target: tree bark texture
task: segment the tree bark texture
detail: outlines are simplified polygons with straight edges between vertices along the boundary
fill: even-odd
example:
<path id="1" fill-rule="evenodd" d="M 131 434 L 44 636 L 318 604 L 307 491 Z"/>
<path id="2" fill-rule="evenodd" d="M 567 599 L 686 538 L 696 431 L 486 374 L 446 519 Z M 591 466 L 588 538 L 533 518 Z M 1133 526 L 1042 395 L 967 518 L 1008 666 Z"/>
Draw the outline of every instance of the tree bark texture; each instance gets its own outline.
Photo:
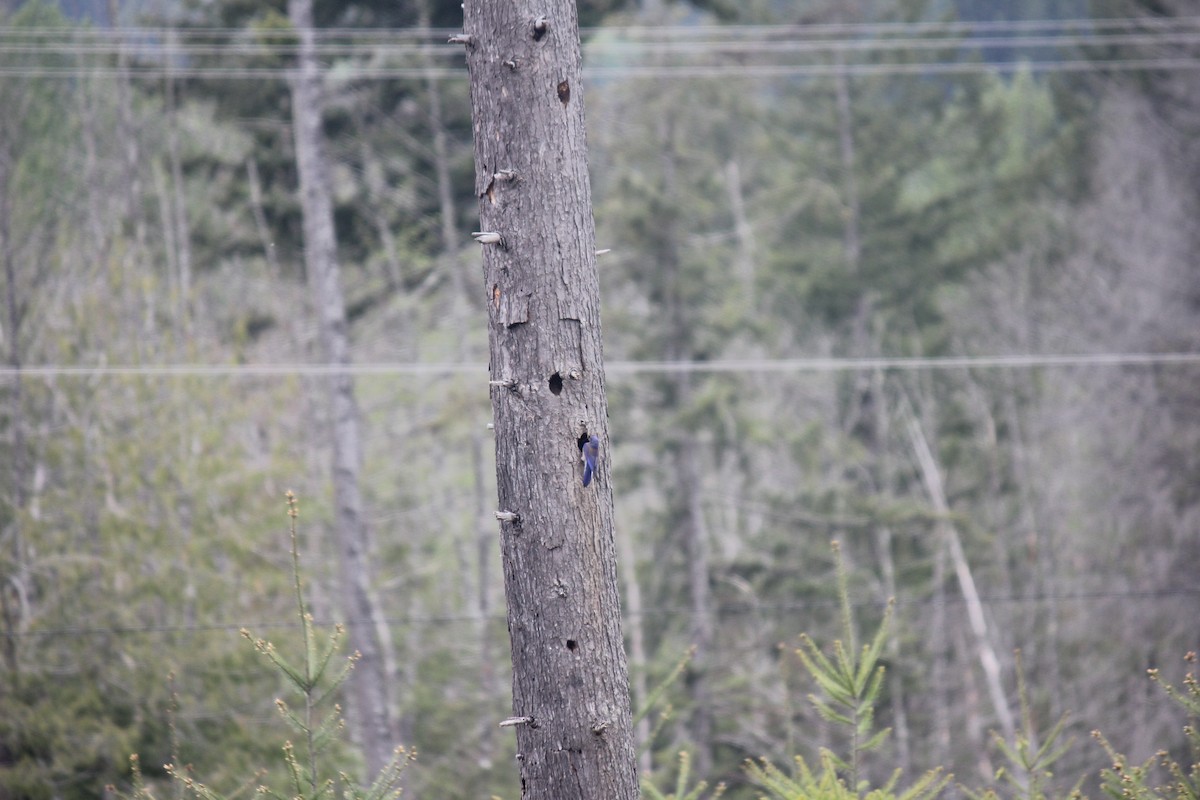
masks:
<path id="1" fill-rule="evenodd" d="M 7 384 L 9 440 L 11 444 L 8 497 L 0 497 L 10 508 L 10 522 L 0 529 L 0 542 L 7 546 L 12 564 L 0 578 L 5 585 L 0 590 L 0 612 L 5 633 L 4 660 L 10 676 L 9 686 L 15 690 L 19 681 L 19 634 L 24 631 L 28 617 L 27 592 L 27 557 L 22 522 L 27 496 L 25 486 L 27 465 L 21 349 L 21 326 L 24 316 L 17 285 L 16 249 L 13 242 L 10 184 L 14 159 L 10 143 L 0 138 L 0 258 L 3 262 L 5 285 L 5 320 L 0 332 L 0 343 L 7 339 L 8 349 L 6 363 L 14 375 Z M 7 559 L 0 555 L 0 563 Z"/>
<path id="2" fill-rule="evenodd" d="M 170 202 L 172 213 L 171 222 L 175 229 L 176 263 L 178 270 L 175 303 L 175 318 L 181 321 L 182 332 L 185 337 L 190 333 L 191 310 L 192 258 L 190 243 L 190 228 L 179 139 L 179 104 L 176 99 L 176 86 L 173 60 L 167 60 L 166 95 L 167 138 L 171 193 Z M 177 46 L 177 31 L 173 27 L 168 30 L 168 46 Z"/>
<path id="3" fill-rule="evenodd" d="M 464 6 L 467 61 L 469 65 L 481 231 L 498 233 L 503 239 L 484 245 L 483 267 L 489 323 L 491 390 L 495 427 L 501 546 L 513 668 L 513 705 L 523 799 L 530 800 L 631 800 L 639 795 L 618 593 L 606 403 L 601 344 L 598 279 L 586 149 L 580 49 L 575 3 L 565 0 L 542 2 L 469 0 Z M 587 488 L 581 482 L 581 444 L 594 434 L 601 441 L 597 472 Z"/>
<path id="4" fill-rule="evenodd" d="M 368 775 L 373 779 L 392 758 L 396 740 L 386 665 L 387 630 L 370 587 L 366 528 L 363 519 L 359 475 L 362 458 L 358 414 L 352 377 L 347 371 L 330 376 L 331 428 L 333 443 L 333 479 L 336 535 L 341 577 L 342 611 L 354 621 L 349 627 L 349 645 L 362 656 L 350 679 L 352 721 L 365 756 Z M 321 87 L 312 24 L 312 0 L 289 0 L 289 16 L 299 36 L 299 65 L 291 83 L 294 137 L 299 176 L 308 280 L 326 359 L 333 365 L 350 365 L 349 339 L 337 257 L 332 201 L 323 144 Z"/>

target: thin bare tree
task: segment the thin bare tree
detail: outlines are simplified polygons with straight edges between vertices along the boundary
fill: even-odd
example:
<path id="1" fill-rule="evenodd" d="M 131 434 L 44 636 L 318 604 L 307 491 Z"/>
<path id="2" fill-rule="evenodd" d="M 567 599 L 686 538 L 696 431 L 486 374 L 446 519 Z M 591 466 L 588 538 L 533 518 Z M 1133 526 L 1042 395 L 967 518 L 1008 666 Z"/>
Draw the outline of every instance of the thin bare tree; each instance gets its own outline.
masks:
<path id="1" fill-rule="evenodd" d="M 336 544 L 339 557 L 342 612 L 350 617 L 349 644 L 362 656 L 350 680 L 355 736 L 364 752 L 368 776 L 376 776 L 391 759 L 397 740 L 387 662 L 390 651 L 389 632 L 371 586 L 367 533 L 359 481 L 362 459 L 360 423 L 352 376 L 346 371 L 329 376 Z M 299 66 L 290 81 L 295 145 L 300 184 L 307 275 L 325 357 L 330 365 L 349 366 L 351 358 L 346 313 L 342 290 L 322 125 L 322 95 L 312 16 L 312 0 L 288 0 L 289 17 L 297 31 Z"/>

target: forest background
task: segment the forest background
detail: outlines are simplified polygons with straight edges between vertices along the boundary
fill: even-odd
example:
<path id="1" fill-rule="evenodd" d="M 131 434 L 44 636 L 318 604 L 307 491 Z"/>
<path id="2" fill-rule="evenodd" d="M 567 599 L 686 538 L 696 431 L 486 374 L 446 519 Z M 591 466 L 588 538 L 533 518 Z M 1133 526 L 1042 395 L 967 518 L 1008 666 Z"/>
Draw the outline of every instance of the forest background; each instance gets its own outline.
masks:
<path id="1" fill-rule="evenodd" d="M 895 597 L 878 722 L 893 728 L 876 775 L 946 766 L 966 785 L 988 785 L 1000 763 L 987 733 L 1013 734 L 1019 649 L 1034 718 L 1050 725 L 1065 712 L 1077 741 L 1055 767 L 1066 783 L 1092 780 L 1109 757 L 1083 734 L 1097 728 L 1133 759 L 1185 746 L 1177 712 L 1144 676 L 1148 667 L 1178 681 L 1200 617 L 1200 87 L 1200 20 L 1186 2 L 1111 0 L 639 3 L 581 2 L 592 178 L 601 280 L 622 594 L 635 704 L 693 653 L 641 727 L 643 774 L 668 778 L 686 749 L 695 772 L 749 798 L 744 759 L 811 754 L 837 737 L 804 699 L 812 688 L 793 651 L 801 631 L 826 642 L 839 632 L 831 539 L 840 540 L 856 612 L 868 624 Z M 396 739 L 420 753 L 405 782 L 412 798 L 517 797 L 512 736 L 495 725 L 510 713 L 506 635 L 498 559 L 486 344 L 469 113 L 458 1 L 316 2 L 317 49 L 324 69 L 324 134 L 362 441 L 360 480 L 369 549 L 364 578 L 381 614 L 373 621 L 344 614 L 330 473 L 329 395 L 306 277 L 291 97 L 294 34 L 281 2 L 7 3 L 0 29 L 0 350 L 0 796 L 81 798 L 129 781 L 129 754 L 138 752 L 150 781 L 163 780 L 173 718 L 182 759 L 211 785 L 232 787 L 277 758 L 286 731 L 273 706 L 279 680 L 237 633 L 245 626 L 285 647 L 296 639 L 284 490 L 299 494 L 301 559 L 315 617 L 379 629 Z"/>

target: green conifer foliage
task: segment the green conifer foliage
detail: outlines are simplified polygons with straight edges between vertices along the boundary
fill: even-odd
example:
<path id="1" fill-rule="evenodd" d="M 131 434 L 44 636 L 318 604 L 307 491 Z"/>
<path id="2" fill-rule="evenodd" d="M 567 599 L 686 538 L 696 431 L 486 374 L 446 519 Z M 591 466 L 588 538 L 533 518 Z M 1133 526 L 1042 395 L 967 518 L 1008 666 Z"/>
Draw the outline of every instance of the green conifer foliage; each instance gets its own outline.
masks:
<path id="1" fill-rule="evenodd" d="M 400 746 L 391 762 L 366 785 L 353 775 L 352 758 L 343 743 L 344 722 L 336 699 L 358 656 L 338 657 L 346 628 L 339 624 L 324 636 L 317 627 L 304 594 L 297 536 L 298 500 L 290 490 L 287 497 L 294 597 L 302 644 L 298 656 L 287 657 L 269 640 L 254 637 L 244 628 L 241 635 L 252 643 L 255 650 L 267 659 L 296 699 L 295 707 L 280 697 L 275 700 L 276 709 L 296 735 L 282 744 L 282 773 L 262 770 L 247 780 L 237 791 L 228 795 L 196 779 L 191 768 L 174 755 L 165 770 L 187 794 L 206 800 L 232 800 L 246 789 L 274 800 L 322 800 L 339 797 L 349 800 L 381 800 L 400 797 L 400 777 L 415 755 Z M 133 756 L 134 788 L 129 800 L 152 800 L 157 796 L 141 777 L 138 756 Z"/>
<path id="2" fill-rule="evenodd" d="M 1183 729 L 1186 740 L 1186 755 L 1176 756 L 1163 749 L 1142 763 L 1131 763 L 1127 756 L 1116 751 L 1101 732 L 1096 731 L 1091 735 L 1101 743 L 1111 759 L 1111 766 L 1101 771 L 1102 791 L 1112 800 L 1196 800 L 1200 795 L 1200 684 L 1195 671 L 1197 656 L 1195 652 L 1190 652 L 1184 657 L 1189 666 L 1181 688 L 1162 680 L 1157 669 L 1149 669 L 1149 676 L 1186 714 L 1186 723 Z"/>
<path id="3" fill-rule="evenodd" d="M 951 779 L 937 770 L 926 773 L 904 791 L 896 791 L 901 774 L 897 769 L 882 786 L 873 788 L 862 777 L 864 755 L 879 748 L 891 730 L 875 728 L 874 713 L 883 686 L 884 668 L 880 661 L 891 617 L 891 602 L 870 642 L 859 648 L 856 625 L 850 603 L 846 573 L 839 543 L 833 542 L 843 638 L 834 639 L 831 657 L 827 656 L 809 636 L 803 635 L 796 655 L 822 692 L 809 695 L 809 699 L 821 716 L 844 734 L 846 741 L 844 756 L 822 747 L 819 756 L 819 769 L 815 772 L 802 756 L 796 755 L 794 774 L 789 775 L 766 759 L 745 764 L 748 775 L 775 800 L 928 800 L 936 796 Z"/>

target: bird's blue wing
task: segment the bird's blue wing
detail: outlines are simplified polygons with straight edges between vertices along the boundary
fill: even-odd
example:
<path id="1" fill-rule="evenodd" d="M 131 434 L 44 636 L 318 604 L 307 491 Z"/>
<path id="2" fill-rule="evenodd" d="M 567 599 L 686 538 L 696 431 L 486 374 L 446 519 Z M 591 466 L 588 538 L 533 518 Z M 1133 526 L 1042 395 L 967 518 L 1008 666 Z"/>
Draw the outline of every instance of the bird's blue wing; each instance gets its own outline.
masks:
<path id="1" fill-rule="evenodd" d="M 599 440 L 597 436 L 592 436 L 582 449 L 584 464 L 582 478 L 582 482 L 585 487 L 589 485 L 597 465 L 599 446 Z"/>

